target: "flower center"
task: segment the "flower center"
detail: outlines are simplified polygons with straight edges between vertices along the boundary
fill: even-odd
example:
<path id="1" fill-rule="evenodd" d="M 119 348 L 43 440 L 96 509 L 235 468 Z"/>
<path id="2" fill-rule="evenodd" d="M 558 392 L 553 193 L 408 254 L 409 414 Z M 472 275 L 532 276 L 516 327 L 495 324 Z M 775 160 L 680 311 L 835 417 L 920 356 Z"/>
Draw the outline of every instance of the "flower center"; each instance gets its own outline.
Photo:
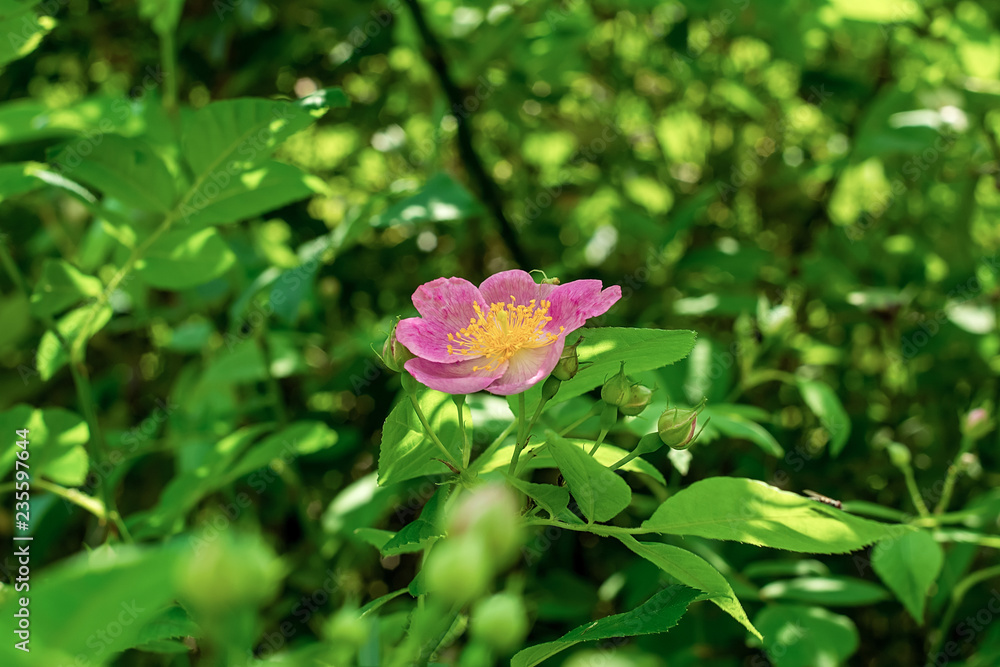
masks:
<path id="1" fill-rule="evenodd" d="M 472 305 L 476 314 L 468 326 L 453 334 L 448 333 L 448 340 L 453 343 L 447 346 L 448 354 L 487 358 L 488 362 L 485 366 L 474 366 L 472 370 L 494 370 L 520 350 L 540 348 L 552 344 L 559 336 L 542 330 L 552 318 L 546 314 L 552 303 L 544 300 L 537 303 L 533 298 L 527 305 L 515 305 L 515 296 L 510 296 L 510 302 L 492 303 L 485 314 L 477 302 Z M 560 327 L 561 333 L 565 327 Z"/>

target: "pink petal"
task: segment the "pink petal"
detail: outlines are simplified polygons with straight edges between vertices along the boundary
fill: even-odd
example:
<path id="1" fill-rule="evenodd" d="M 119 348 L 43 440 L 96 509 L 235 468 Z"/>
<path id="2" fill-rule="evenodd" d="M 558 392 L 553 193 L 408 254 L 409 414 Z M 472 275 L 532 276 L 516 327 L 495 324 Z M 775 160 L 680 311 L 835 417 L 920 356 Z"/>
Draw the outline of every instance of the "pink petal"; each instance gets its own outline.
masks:
<path id="1" fill-rule="evenodd" d="M 621 298 L 621 286 L 614 285 L 602 290 L 602 283 L 598 280 L 577 280 L 556 287 L 549 298 L 551 305 L 547 314 L 553 318 L 546 326 L 546 330 L 554 333 L 559 332 L 561 326 L 563 335 L 582 327 L 588 318 L 602 315 Z"/>
<path id="2" fill-rule="evenodd" d="M 409 351 L 415 355 L 435 362 L 446 363 L 454 363 L 471 359 L 478 358 L 457 354 L 448 354 L 447 348 L 450 343 L 447 337 L 449 333 L 454 334 L 459 330 L 439 320 L 416 318 L 409 318 L 400 321 L 397 326 L 396 333 L 397 341 L 401 342 Z M 467 319 L 462 326 L 469 324 Z"/>
<path id="3" fill-rule="evenodd" d="M 475 316 L 473 304 L 478 301 L 485 312 L 488 308 L 488 302 L 484 301 L 480 292 L 472 283 L 460 278 L 439 278 L 419 286 L 412 296 L 413 304 L 423 318 L 436 321 L 453 333 L 468 325 Z"/>
<path id="4" fill-rule="evenodd" d="M 509 361 L 506 372 L 493 383 L 485 388 L 488 392 L 499 395 L 510 395 L 522 392 L 546 378 L 552 371 L 558 362 L 564 348 L 565 337 L 561 336 L 550 345 L 541 348 L 523 349 L 514 354 Z"/>
<path id="5" fill-rule="evenodd" d="M 433 389 L 451 394 L 464 394 L 473 393 L 484 389 L 507 370 L 508 363 L 504 362 L 497 368 L 491 371 L 483 369 L 474 372 L 473 367 L 484 362 L 480 360 L 471 360 L 454 363 L 439 363 L 419 358 L 407 360 L 404 366 L 419 382 Z"/>
<path id="6" fill-rule="evenodd" d="M 509 303 L 513 295 L 516 305 L 526 305 L 532 300 L 540 301 L 543 294 L 542 287 L 549 288 L 554 286 L 537 284 L 528 272 L 517 270 L 510 270 L 491 275 L 479 287 L 480 292 L 487 303 Z M 544 294 L 548 293 L 552 289 L 545 289 Z"/>

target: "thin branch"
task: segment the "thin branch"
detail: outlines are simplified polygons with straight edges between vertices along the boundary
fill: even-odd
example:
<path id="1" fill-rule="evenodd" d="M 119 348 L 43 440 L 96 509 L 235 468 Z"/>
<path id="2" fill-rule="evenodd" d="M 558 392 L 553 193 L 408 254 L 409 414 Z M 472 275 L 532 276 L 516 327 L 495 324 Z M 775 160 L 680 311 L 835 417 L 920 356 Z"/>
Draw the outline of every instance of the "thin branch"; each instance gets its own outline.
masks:
<path id="1" fill-rule="evenodd" d="M 471 127 L 471 110 L 465 108 L 464 101 L 468 95 L 455 82 L 450 75 L 441 44 L 429 27 L 417 0 L 406 0 L 414 18 L 418 30 L 427 47 L 425 56 L 430 66 L 436 73 L 454 111 L 457 124 L 457 138 L 460 155 L 472 180 L 476 182 L 482 198 L 499 224 L 499 233 L 517 263 L 524 269 L 534 265 L 519 242 L 516 229 L 504 212 L 502 192 L 497 184 L 489 175 L 474 148 Z"/>

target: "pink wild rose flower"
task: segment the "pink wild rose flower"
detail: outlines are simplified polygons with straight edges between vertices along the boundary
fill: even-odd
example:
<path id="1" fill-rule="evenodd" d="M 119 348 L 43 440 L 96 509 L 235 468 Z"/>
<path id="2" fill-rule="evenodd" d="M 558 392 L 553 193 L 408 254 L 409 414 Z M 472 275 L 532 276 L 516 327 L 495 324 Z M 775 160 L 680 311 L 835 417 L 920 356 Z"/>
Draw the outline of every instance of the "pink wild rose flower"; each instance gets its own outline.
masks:
<path id="1" fill-rule="evenodd" d="M 405 369 L 424 385 L 449 394 L 465 394 L 483 390 L 500 396 L 520 393 L 547 377 L 559 361 L 568 334 L 582 326 L 590 318 L 603 314 L 621 298 L 621 288 L 616 285 L 604 289 L 600 280 L 579 280 L 560 285 L 536 283 L 526 271 L 512 270 L 491 275 L 478 288 L 462 278 L 439 278 L 421 286 L 413 293 L 412 302 L 421 316 L 400 321 L 396 329 L 396 339 L 417 356 L 405 362 Z"/>

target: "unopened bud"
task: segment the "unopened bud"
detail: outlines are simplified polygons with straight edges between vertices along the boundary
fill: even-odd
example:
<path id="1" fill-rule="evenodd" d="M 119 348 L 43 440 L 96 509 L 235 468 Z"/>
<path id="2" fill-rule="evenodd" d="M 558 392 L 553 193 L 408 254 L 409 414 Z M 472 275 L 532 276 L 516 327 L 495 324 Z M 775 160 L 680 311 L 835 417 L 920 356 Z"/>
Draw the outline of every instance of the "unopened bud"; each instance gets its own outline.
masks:
<path id="1" fill-rule="evenodd" d="M 404 363 L 415 356 L 403 345 L 396 340 L 396 328 L 398 321 L 394 324 L 387 338 L 383 347 L 382 360 L 385 366 L 390 370 L 396 372 L 402 372 Z"/>
<path id="2" fill-rule="evenodd" d="M 912 456 L 910 450 L 905 446 L 899 443 L 894 442 L 888 445 L 888 451 L 891 462 L 896 466 L 901 468 L 910 466 Z"/>
<path id="3" fill-rule="evenodd" d="M 580 367 L 577 349 L 580 344 L 583 340 L 582 336 L 577 342 L 570 346 L 564 348 L 558 363 L 551 375 L 561 381 L 565 381 L 571 379 L 576 376 Z"/>
<path id="4" fill-rule="evenodd" d="M 619 409 L 622 414 L 628 416 L 638 416 L 652 401 L 653 390 L 640 384 L 636 384 L 631 387 L 627 401 L 624 405 L 619 406 Z"/>
<path id="5" fill-rule="evenodd" d="M 561 383 L 561 381 L 553 375 L 550 375 L 542 385 L 542 400 L 547 401 L 553 398 L 559 390 Z"/>
<path id="6" fill-rule="evenodd" d="M 493 563 L 499 568 L 509 566 L 520 550 L 524 539 L 520 510 L 520 503 L 516 495 L 503 485 L 491 483 L 469 490 L 460 500 L 449 517 L 447 528 L 449 536 L 455 536 L 471 534 L 485 543 Z"/>
<path id="7" fill-rule="evenodd" d="M 976 408 L 968 413 L 964 421 L 962 428 L 963 434 L 975 441 L 981 438 L 990 432 L 994 427 L 994 423 L 987 409 L 983 408 Z"/>
<path id="8" fill-rule="evenodd" d="M 471 633 L 473 637 L 483 641 L 502 654 L 512 653 L 524 640 L 528 631 L 528 620 L 524 604 L 520 596 L 504 591 L 483 600 L 474 607 L 471 618 Z"/>
<path id="9" fill-rule="evenodd" d="M 625 362 L 621 362 L 621 367 L 619 372 L 611 378 L 606 381 L 601 391 L 601 398 L 607 404 L 615 407 L 619 407 L 627 403 L 632 385 L 632 383 L 624 373 Z"/>
<path id="10" fill-rule="evenodd" d="M 686 449 L 693 443 L 697 436 L 696 432 L 697 418 L 704 406 L 704 400 L 700 405 L 695 408 L 668 407 L 661 415 L 657 424 L 658 434 L 662 442 L 673 449 L 680 450 Z"/>

